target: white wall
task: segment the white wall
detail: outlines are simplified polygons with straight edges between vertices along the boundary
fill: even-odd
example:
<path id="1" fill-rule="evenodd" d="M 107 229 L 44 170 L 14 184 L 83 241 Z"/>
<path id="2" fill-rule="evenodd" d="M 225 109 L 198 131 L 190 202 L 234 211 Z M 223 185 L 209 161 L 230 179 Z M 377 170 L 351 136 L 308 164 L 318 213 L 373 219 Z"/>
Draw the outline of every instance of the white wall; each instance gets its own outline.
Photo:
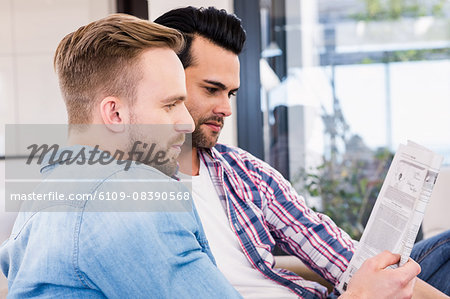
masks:
<path id="1" fill-rule="evenodd" d="M 175 0 L 171 1 L 157 0 L 148 0 L 149 8 L 149 19 L 153 20 L 164 13 L 172 9 L 187 6 L 202 7 L 206 7 L 213 6 L 220 9 L 224 9 L 231 13 L 233 10 L 233 0 L 217 0 L 213 1 L 201 0 Z"/>
<path id="2" fill-rule="evenodd" d="M 148 0 L 149 8 L 149 19 L 153 21 L 155 19 L 159 16 L 168 11 L 172 9 L 186 6 L 203 7 L 215 6 L 217 8 L 226 10 L 230 13 L 234 12 L 233 7 L 233 0 L 219 0 L 215 1 L 197 0 L 178 0 L 174 1 Z M 232 99 L 232 110 L 233 114 L 225 120 L 225 125 L 220 135 L 219 142 L 222 143 L 237 146 L 237 130 L 236 103 L 236 99 L 234 96 Z"/>

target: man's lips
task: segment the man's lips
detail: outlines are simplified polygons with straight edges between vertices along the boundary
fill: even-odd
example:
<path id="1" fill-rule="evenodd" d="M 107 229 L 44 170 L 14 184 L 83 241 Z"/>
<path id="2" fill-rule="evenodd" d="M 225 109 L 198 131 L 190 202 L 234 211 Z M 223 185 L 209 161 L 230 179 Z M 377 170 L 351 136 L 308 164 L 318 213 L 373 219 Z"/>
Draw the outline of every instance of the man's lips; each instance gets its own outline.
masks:
<path id="1" fill-rule="evenodd" d="M 204 124 L 206 125 L 215 132 L 220 132 L 221 128 L 222 128 L 222 124 L 218 122 L 205 122 Z"/>

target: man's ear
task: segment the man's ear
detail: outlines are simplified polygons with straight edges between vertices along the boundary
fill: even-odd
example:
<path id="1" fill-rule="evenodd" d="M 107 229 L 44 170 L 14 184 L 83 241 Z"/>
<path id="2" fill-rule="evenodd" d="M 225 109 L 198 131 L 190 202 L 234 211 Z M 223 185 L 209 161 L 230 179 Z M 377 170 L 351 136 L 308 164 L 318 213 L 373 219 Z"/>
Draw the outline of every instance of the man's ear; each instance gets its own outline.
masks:
<path id="1" fill-rule="evenodd" d="M 108 129 L 116 133 L 123 132 L 125 127 L 125 124 L 129 124 L 129 111 L 128 107 L 121 99 L 117 97 L 110 96 L 103 99 L 100 104 L 100 112 L 103 122 Z"/>

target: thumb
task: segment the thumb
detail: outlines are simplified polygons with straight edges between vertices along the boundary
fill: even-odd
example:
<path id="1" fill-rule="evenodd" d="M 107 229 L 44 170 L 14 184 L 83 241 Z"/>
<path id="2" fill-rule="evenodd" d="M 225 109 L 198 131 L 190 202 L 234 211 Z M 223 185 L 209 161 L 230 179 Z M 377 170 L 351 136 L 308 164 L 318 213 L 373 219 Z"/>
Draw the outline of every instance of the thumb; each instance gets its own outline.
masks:
<path id="1" fill-rule="evenodd" d="M 406 277 L 408 281 L 415 277 L 416 276 L 421 272 L 421 268 L 420 265 L 413 260 L 411 259 L 409 259 L 407 263 L 395 270 L 400 273 L 403 273 L 404 277 Z"/>
<path id="2" fill-rule="evenodd" d="M 375 264 L 376 268 L 383 269 L 384 269 L 389 266 L 398 263 L 400 260 L 400 256 L 401 255 L 392 253 L 386 250 L 379 254 L 374 257 L 373 258 L 373 263 Z"/>

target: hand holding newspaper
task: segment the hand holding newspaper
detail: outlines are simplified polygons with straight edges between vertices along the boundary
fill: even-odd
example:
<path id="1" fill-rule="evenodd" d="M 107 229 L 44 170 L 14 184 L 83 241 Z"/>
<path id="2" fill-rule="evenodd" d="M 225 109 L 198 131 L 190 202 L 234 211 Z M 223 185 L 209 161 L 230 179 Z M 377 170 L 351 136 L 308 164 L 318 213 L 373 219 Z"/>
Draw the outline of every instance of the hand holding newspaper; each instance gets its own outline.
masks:
<path id="1" fill-rule="evenodd" d="M 395 155 L 374 207 L 355 253 L 337 288 L 342 294 L 347 288 L 348 282 L 365 260 L 380 253 L 385 250 L 401 254 L 399 265 L 389 266 L 395 268 L 407 262 L 419 229 L 443 160 L 441 156 L 409 140 L 407 145 L 401 145 Z"/>

